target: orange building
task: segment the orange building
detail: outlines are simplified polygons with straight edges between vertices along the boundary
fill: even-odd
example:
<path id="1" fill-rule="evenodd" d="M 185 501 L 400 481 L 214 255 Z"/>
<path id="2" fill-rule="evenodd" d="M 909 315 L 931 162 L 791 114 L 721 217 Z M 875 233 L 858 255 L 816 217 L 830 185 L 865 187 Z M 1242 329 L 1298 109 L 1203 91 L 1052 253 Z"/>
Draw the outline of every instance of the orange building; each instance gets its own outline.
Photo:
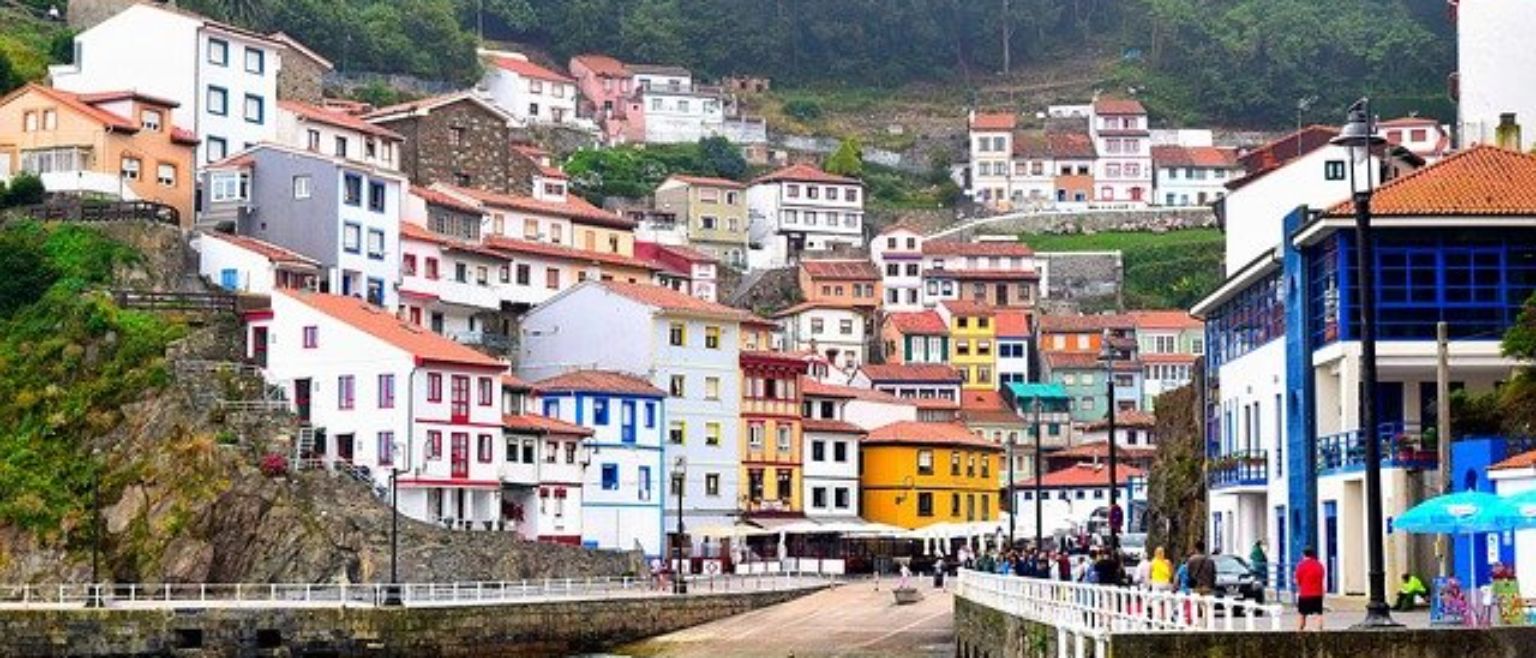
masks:
<path id="1" fill-rule="evenodd" d="M 808 302 L 857 309 L 872 309 L 879 306 L 883 297 L 882 278 L 877 268 L 867 260 L 809 260 L 801 262 L 798 278 L 803 297 Z"/>
<path id="2" fill-rule="evenodd" d="M 172 111 L 179 103 L 130 91 L 76 94 L 29 83 L 0 99 L 0 179 L 7 179 L 19 172 L 38 173 L 49 191 L 76 191 L 160 203 L 176 209 L 183 228 L 193 224 L 195 179 L 194 160 L 196 136 L 171 124 Z"/>

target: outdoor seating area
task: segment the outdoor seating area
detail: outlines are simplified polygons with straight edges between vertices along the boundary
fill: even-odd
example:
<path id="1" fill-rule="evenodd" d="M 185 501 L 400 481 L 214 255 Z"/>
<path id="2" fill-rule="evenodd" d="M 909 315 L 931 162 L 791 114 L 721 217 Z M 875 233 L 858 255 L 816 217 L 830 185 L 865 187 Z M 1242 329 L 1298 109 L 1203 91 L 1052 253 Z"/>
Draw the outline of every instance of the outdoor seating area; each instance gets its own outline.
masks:
<path id="1" fill-rule="evenodd" d="M 1487 583 L 1477 579 L 1473 552 L 1466 551 L 1473 582 L 1463 583 L 1455 576 L 1435 577 L 1429 596 L 1431 625 L 1480 627 L 1536 625 L 1536 602 L 1523 596 L 1514 571 L 1497 563 L 1492 564 Z M 1536 491 L 1506 496 L 1476 491 L 1464 491 L 1436 497 L 1419 504 L 1396 519 L 1394 525 L 1397 530 L 1411 533 L 1462 536 L 1536 529 Z"/>

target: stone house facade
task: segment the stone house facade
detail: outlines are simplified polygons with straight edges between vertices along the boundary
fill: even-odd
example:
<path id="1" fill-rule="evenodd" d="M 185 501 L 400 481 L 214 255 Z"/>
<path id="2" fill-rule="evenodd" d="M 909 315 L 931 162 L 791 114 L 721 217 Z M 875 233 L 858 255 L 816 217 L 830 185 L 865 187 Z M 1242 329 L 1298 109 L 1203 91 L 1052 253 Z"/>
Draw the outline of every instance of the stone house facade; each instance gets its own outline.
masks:
<path id="1" fill-rule="evenodd" d="M 278 96 L 279 100 L 294 100 L 312 104 L 319 104 L 323 97 L 323 76 L 334 69 L 334 65 L 327 59 L 285 33 L 279 32 L 271 35 L 272 39 L 282 44 L 280 55 L 283 66 L 279 71 L 277 80 Z"/>
<path id="2" fill-rule="evenodd" d="M 508 193 L 513 191 L 513 155 L 511 147 L 516 120 L 468 91 L 382 108 L 364 117 L 367 121 L 393 130 L 404 137 L 399 167 L 414 185 L 427 186 L 436 183 Z"/>

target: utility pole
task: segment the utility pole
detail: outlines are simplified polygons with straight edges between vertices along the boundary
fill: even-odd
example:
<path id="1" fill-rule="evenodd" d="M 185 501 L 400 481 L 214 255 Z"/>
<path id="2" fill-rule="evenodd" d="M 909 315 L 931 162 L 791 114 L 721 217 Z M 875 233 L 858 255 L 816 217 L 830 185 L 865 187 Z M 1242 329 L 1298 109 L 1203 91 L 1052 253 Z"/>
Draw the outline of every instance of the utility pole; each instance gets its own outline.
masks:
<path id="1" fill-rule="evenodd" d="M 1437 323 L 1437 373 L 1436 412 L 1437 424 L 1436 428 L 1438 471 L 1440 482 L 1441 494 L 1450 493 L 1452 489 L 1450 462 L 1451 424 L 1448 339 L 1448 324 L 1443 321 Z M 1452 543 L 1448 541 L 1444 535 L 1437 535 L 1436 545 L 1439 562 L 1438 575 L 1445 578 L 1449 570 Z"/>
<path id="2" fill-rule="evenodd" d="M 1002 45 L 1003 73 L 1006 75 L 1010 73 L 1011 55 L 1010 43 L 1011 37 L 1010 0 L 1002 0 L 1003 7 L 1002 18 Z"/>
<path id="3" fill-rule="evenodd" d="M 1017 494 L 1015 489 L 1016 479 L 1015 475 L 1017 463 L 1015 454 L 1016 438 L 1010 437 L 1007 444 L 1007 470 L 1008 480 L 1006 494 L 1008 498 L 1009 515 L 1008 534 L 1008 545 L 1011 550 L 1015 543 L 1016 518 L 1018 513 Z"/>
<path id="4" fill-rule="evenodd" d="M 1041 434 L 1042 426 L 1040 417 L 1042 401 L 1038 390 L 1034 402 L 1034 454 L 1033 467 L 1034 487 L 1033 496 L 1035 507 L 1035 530 L 1037 550 L 1043 550 L 1043 489 L 1042 480 L 1043 476 L 1042 467 L 1042 439 Z"/>
<path id="5" fill-rule="evenodd" d="M 1108 546 L 1118 564 L 1119 557 L 1118 528 L 1117 520 L 1124 521 L 1123 510 L 1117 519 L 1118 499 L 1117 465 L 1116 446 L 1116 409 L 1115 361 L 1116 355 L 1112 342 L 1113 332 L 1107 328 L 1103 333 L 1103 348 L 1107 369 L 1106 387 L 1108 399 L 1107 423 L 1109 510 L 1108 515 L 1109 537 Z"/>

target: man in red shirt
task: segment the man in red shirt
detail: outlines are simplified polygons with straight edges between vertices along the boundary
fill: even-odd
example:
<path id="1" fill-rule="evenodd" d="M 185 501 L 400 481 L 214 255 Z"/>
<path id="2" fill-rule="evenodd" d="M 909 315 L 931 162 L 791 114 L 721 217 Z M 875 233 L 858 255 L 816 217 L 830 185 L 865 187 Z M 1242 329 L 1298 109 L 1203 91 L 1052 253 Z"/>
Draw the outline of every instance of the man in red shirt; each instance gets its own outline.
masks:
<path id="1" fill-rule="evenodd" d="M 1307 630 L 1309 617 L 1317 617 L 1316 630 L 1323 630 L 1323 604 L 1325 585 L 1325 568 L 1317 558 L 1314 549 L 1308 547 L 1303 550 L 1303 558 L 1297 566 L 1295 572 L 1295 581 L 1297 589 L 1297 609 L 1300 620 L 1299 631 Z"/>

